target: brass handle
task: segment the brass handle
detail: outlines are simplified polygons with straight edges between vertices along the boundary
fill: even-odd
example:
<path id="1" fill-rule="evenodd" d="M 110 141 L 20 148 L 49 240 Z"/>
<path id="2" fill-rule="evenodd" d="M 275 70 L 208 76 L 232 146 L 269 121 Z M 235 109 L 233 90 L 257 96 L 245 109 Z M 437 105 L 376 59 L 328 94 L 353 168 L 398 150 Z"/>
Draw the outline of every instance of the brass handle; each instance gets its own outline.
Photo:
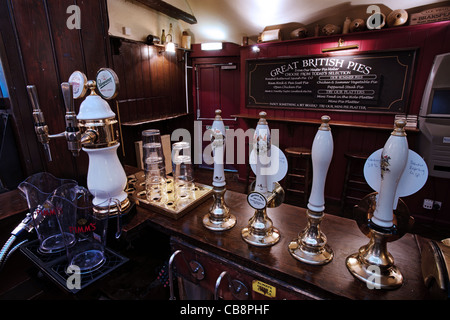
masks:
<path id="1" fill-rule="evenodd" d="M 189 267 L 192 277 L 197 280 L 203 280 L 205 275 L 204 269 L 202 265 L 198 262 L 194 260 L 193 260 L 188 263 L 182 251 L 180 250 L 176 250 L 169 259 L 169 267 L 168 265 L 169 273 L 169 278 L 170 300 L 174 300 L 176 299 L 174 294 L 173 283 L 173 267 L 175 259 L 177 255 L 181 254 L 183 260 L 188 267 Z"/>
<path id="2" fill-rule="evenodd" d="M 219 290 L 222 280 L 226 275 L 227 277 L 228 283 L 228 287 L 231 292 L 233 297 L 239 300 L 245 300 L 249 299 L 249 294 L 247 286 L 242 282 L 236 279 L 231 279 L 230 275 L 226 272 L 228 271 L 223 271 L 216 280 L 214 292 L 214 299 L 217 300 L 219 299 Z"/>

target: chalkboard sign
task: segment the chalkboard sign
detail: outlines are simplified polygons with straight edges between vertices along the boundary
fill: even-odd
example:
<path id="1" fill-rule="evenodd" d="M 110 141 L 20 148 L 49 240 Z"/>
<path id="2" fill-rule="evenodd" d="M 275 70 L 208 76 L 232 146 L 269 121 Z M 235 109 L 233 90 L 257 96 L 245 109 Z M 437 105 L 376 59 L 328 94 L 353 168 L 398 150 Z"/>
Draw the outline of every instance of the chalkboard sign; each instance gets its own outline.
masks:
<path id="1" fill-rule="evenodd" d="M 387 113 L 406 113 L 412 80 L 415 55 L 415 49 L 403 50 L 366 52 L 349 55 L 341 55 L 333 54 L 270 59 L 251 59 L 246 62 L 247 87 L 246 91 L 247 107 L 259 107 L 283 109 L 302 109 L 335 110 Z"/>

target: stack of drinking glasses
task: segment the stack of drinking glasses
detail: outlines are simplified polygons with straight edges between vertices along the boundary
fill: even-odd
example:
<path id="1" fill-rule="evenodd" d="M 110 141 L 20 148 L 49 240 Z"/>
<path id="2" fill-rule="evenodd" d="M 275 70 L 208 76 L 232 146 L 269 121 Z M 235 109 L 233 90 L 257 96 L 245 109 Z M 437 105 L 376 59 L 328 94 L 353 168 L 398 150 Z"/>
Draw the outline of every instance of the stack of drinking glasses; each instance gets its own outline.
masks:
<path id="1" fill-rule="evenodd" d="M 193 175 L 193 171 L 191 159 L 190 143 L 181 141 L 183 142 L 177 142 L 172 145 L 172 154 L 173 170 L 174 180 L 175 202 L 177 207 L 186 206 L 194 199 L 195 195 L 195 187 Z"/>
<path id="2" fill-rule="evenodd" d="M 143 161 L 145 173 L 145 183 L 147 200 L 154 203 L 159 203 L 164 201 L 163 199 L 166 194 L 166 177 L 165 162 L 161 140 L 160 131 L 156 129 L 150 129 L 142 132 L 143 152 Z"/>

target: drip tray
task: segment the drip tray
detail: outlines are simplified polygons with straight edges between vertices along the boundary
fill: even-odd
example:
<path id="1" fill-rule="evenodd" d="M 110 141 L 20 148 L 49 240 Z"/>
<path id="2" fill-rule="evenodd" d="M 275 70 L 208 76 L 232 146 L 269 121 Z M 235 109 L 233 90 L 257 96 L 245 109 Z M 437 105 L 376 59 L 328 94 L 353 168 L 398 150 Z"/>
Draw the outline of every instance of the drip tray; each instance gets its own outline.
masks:
<path id="1" fill-rule="evenodd" d="M 105 262 L 99 267 L 92 271 L 80 274 L 79 287 L 77 288 L 69 288 L 66 281 L 75 274 L 66 274 L 68 263 L 65 250 L 57 253 L 47 254 L 41 253 L 39 250 L 39 240 L 35 240 L 21 245 L 20 249 L 38 268 L 66 291 L 73 293 L 76 293 L 119 267 L 130 260 L 105 247 Z M 70 284 L 76 284 L 76 281 L 69 281 Z"/>
<path id="2" fill-rule="evenodd" d="M 137 205 L 159 213 L 174 219 L 179 219 L 192 210 L 213 196 L 213 187 L 195 182 L 195 186 L 192 190 L 192 198 L 186 198 L 185 201 L 177 202 L 174 197 L 174 182 L 173 177 L 167 177 L 166 184 L 167 182 L 167 192 L 163 194 L 161 201 L 157 203 L 148 201 L 146 196 L 145 181 L 145 171 L 140 171 L 127 177 L 128 181 L 128 185 L 126 189 L 131 200 L 133 200 Z"/>

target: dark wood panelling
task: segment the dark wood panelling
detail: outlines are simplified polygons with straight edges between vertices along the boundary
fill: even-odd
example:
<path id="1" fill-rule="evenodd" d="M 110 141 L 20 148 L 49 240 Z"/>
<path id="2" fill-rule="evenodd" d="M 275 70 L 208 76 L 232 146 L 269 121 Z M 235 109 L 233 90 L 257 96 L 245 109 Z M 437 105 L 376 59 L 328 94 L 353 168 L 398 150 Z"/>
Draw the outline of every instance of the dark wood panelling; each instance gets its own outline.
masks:
<path id="1" fill-rule="evenodd" d="M 145 43 L 117 38 L 113 38 L 114 46 L 118 46 L 118 50 L 113 50 L 113 67 L 121 80 L 121 89 L 117 99 L 120 106 L 121 118 L 123 125 L 130 125 L 134 123 L 169 118 L 186 113 L 184 54 L 184 50 L 179 50 L 175 53 L 164 52 L 162 47 L 156 46 L 149 46 Z"/>
<path id="2" fill-rule="evenodd" d="M 47 124 L 51 133 L 56 133 L 64 131 L 64 110 L 62 102 L 59 98 L 59 92 L 58 88 L 60 83 L 59 75 L 52 36 L 49 32 L 48 15 L 45 2 L 36 0 L 30 1 L 12 1 L 13 14 L 16 20 L 16 26 L 26 74 L 26 84 L 35 85 L 37 90 L 42 110 L 46 119 Z M 56 150 L 64 150 L 65 146 L 65 142 L 59 139 L 50 142 L 50 147 L 52 151 L 53 162 L 46 163 L 48 170 L 58 176 L 62 176 L 65 170 L 64 166 L 72 160 L 65 161 L 65 152 L 60 151 L 56 153 Z"/>
<path id="3" fill-rule="evenodd" d="M 31 119 L 31 105 L 28 100 L 25 89 L 27 84 L 32 84 L 36 86 L 42 110 L 51 133 L 58 133 L 65 130 L 64 114 L 65 110 L 60 88 L 61 82 L 67 81 L 71 73 L 76 70 L 84 72 L 90 79 L 94 79 L 96 73 L 101 67 L 110 67 L 109 47 L 106 4 L 106 0 L 86 1 L 64 0 L 7 0 L 8 14 L 3 11 L 1 30 L 2 34 L 12 29 L 16 39 L 8 39 L 6 43 L 7 55 L 20 57 L 9 66 L 11 74 L 22 74 L 23 78 L 14 82 L 14 86 L 19 88 L 13 91 L 11 95 L 13 113 L 17 115 L 14 122 L 18 126 L 26 126 L 23 130 L 30 133 L 25 142 L 23 135 L 18 134 L 19 144 L 29 145 L 29 150 L 36 149 L 39 156 L 33 155 L 29 158 L 27 154 L 22 152 L 25 160 L 33 162 L 33 166 L 25 166 L 27 176 L 41 170 L 46 170 L 58 177 L 72 177 L 82 182 L 86 179 L 88 162 L 86 153 L 81 152 L 79 158 L 74 158 L 68 150 L 64 139 L 51 140 L 50 144 L 53 158 L 53 162 L 46 162 L 40 145 L 35 136 Z M 79 5 L 81 17 L 81 29 L 69 29 L 66 23 L 71 14 L 65 13 L 69 5 Z M 81 101 L 76 101 L 77 112 Z"/>
<path id="4" fill-rule="evenodd" d="M 13 26 L 13 18 L 10 13 L 11 9 L 8 2 L 0 1 L 0 28 L 1 32 L 0 41 L 0 54 L 9 92 L 9 98 L 4 100 L 5 104 L 4 108 L 12 115 L 12 124 L 15 134 L 16 140 L 21 142 L 16 144 L 20 155 L 21 161 L 20 165 L 23 170 L 24 174 L 28 172 L 34 172 L 42 170 L 42 164 L 39 160 L 41 153 L 37 144 L 31 142 L 36 140 L 33 126 L 31 113 L 24 112 L 19 108 L 14 108 L 14 106 L 23 105 L 28 105 L 26 87 L 22 85 L 24 82 L 24 73 L 21 68 L 22 64 L 21 57 L 19 53 L 15 30 Z M 17 178 L 22 180 L 27 175 Z M 31 160 L 36 159 L 36 161 Z"/>
<path id="5" fill-rule="evenodd" d="M 179 49 L 174 53 L 163 52 L 163 46 L 150 46 L 144 43 L 116 37 L 111 37 L 113 68 L 116 72 L 120 81 L 120 92 L 116 99 L 119 106 L 123 133 L 123 148 L 125 152 L 124 163 L 130 165 L 136 166 L 137 162 L 135 154 L 134 142 L 141 139 L 141 132 L 146 129 L 153 128 L 160 129 L 161 134 L 171 134 L 174 129 L 184 127 L 192 133 L 193 127 L 193 121 L 186 122 L 187 113 L 186 108 L 185 67 L 185 51 Z"/>

